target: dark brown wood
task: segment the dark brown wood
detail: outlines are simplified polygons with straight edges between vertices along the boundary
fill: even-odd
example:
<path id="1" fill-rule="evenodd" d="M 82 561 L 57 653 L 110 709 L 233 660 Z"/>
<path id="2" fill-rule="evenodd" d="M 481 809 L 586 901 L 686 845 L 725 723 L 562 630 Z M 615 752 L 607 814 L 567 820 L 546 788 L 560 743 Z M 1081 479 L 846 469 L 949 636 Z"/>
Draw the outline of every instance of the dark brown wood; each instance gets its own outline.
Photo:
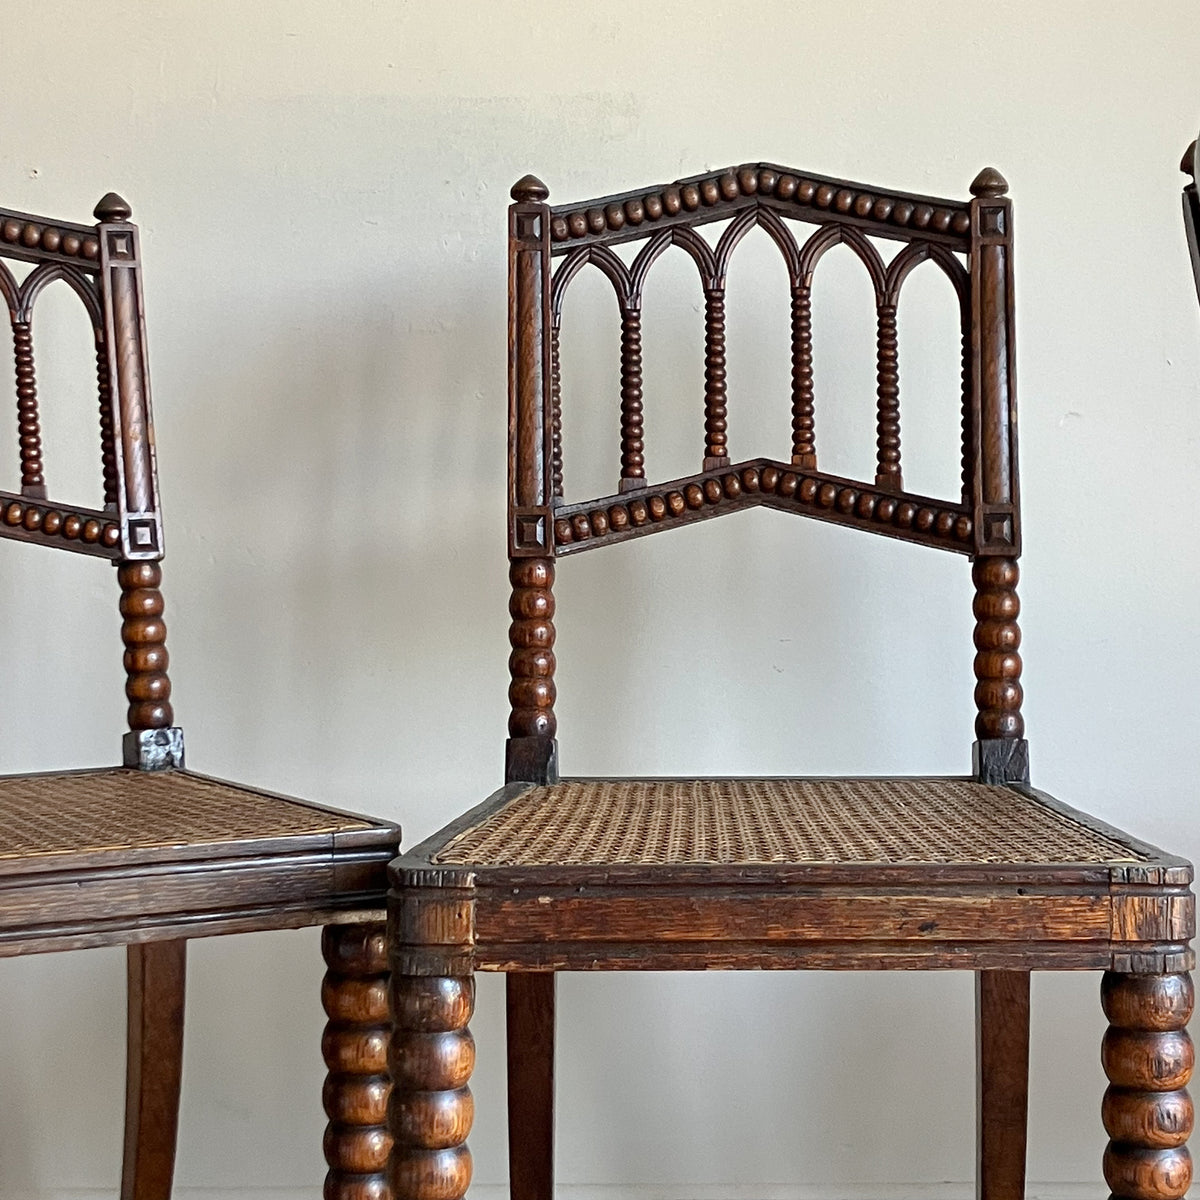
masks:
<path id="1" fill-rule="evenodd" d="M 876 485 L 898 491 L 902 490 L 897 315 L 894 304 L 883 304 L 878 307 L 877 362 L 877 454 Z"/>
<path id="2" fill-rule="evenodd" d="M 971 416 L 976 545 L 978 552 L 1016 556 L 1020 548 L 1015 381 L 1015 344 L 1013 335 L 1012 214 L 1005 181 L 998 171 L 988 167 L 973 181 L 971 209 L 972 250 L 971 301 L 973 380 Z"/>
<path id="3" fill-rule="evenodd" d="M 972 520 L 966 505 L 910 493 L 899 494 L 862 482 L 814 470 L 799 471 L 787 463 L 763 458 L 710 469 L 694 475 L 644 488 L 635 497 L 619 493 L 583 503 L 558 504 L 554 526 L 557 558 L 759 505 L 966 555 L 972 554 Z"/>
<path id="4" fill-rule="evenodd" d="M 512 781 L 549 782 L 555 775 L 555 735 L 557 727 L 555 713 L 554 599 L 553 590 L 555 567 L 552 559 L 518 558 L 511 562 L 510 630 L 509 749 L 507 780 Z"/>
<path id="5" fill-rule="evenodd" d="M 551 228 L 552 254 L 561 255 L 580 247 L 629 241 L 660 231 L 729 219 L 752 207 L 765 207 L 785 218 L 820 224 L 829 223 L 868 231 L 874 236 L 908 241 L 916 237 L 964 251 L 969 246 L 970 223 L 968 206 L 958 201 L 879 188 L 759 162 L 708 172 L 669 184 L 552 208 Z"/>
<path id="6" fill-rule="evenodd" d="M 509 1164 L 510 1192 L 512 1200 L 553 1200 L 554 1154 L 554 1075 L 556 976 L 553 972 L 513 972 L 506 976 L 506 1007 Z"/>
<path id="7" fill-rule="evenodd" d="M 385 987 L 368 973 L 385 965 L 382 924 L 387 864 L 400 844 L 397 826 L 183 771 L 183 732 L 173 724 L 160 565 L 163 553 L 143 315 L 138 236 L 125 201 L 110 192 L 97 206 L 95 228 L 0 210 L 0 293 L 13 329 L 22 492 L 0 494 L 0 536 L 110 559 L 118 565 L 128 720 L 121 767 L 0 777 L 0 956 L 108 945 L 128 945 L 129 1031 L 122 1200 L 166 1200 L 171 1188 L 180 1082 L 186 938 L 337 922 L 353 924 L 326 942 L 341 971 L 331 969 L 325 995 L 335 1042 L 362 1051 L 370 1042 L 369 1023 L 386 1034 Z M 47 497 L 31 335 L 34 308 L 46 285 L 64 282 L 83 304 L 94 332 L 104 510 L 60 504 Z M 326 1144 L 334 1181 L 325 1194 L 338 1200 L 382 1200 L 389 1196 L 383 1169 L 388 1134 L 378 1084 L 345 1064 L 325 1091 L 333 1130 Z M 373 956 L 353 958 L 358 923 L 375 919 Z M 5 258 L 33 264 L 19 286 Z"/>
<path id="8" fill-rule="evenodd" d="M 815 402 L 814 398 L 811 302 L 811 278 L 806 278 L 793 287 L 791 312 L 792 324 L 793 442 L 791 464 L 805 470 L 815 470 L 817 466 L 815 442 Z"/>
<path id="9" fill-rule="evenodd" d="M 1015 559 L 996 557 L 976 558 L 971 575 L 975 586 L 974 613 L 976 618 L 974 671 L 977 682 L 974 696 L 977 709 L 975 771 L 978 778 L 987 783 L 1029 782 L 1028 753 L 1024 738 L 1024 722 L 1021 713 L 1022 700 L 1019 612 L 1020 605 L 1016 590 L 1020 572 Z"/>
<path id="10" fill-rule="evenodd" d="M 29 321 L 18 321 L 13 323 L 14 354 L 15 358 L 18 423 L 18 439 L 20 451 L 22 495 L 37 499 L 45 499 L 47 495 L 43 470 L 41 438 L 31 328 Z"/>
<path id="11" fill-rule="evenodd" d="M 1030 1010 L 1030 972 L 989 970 L 976 973 L 977 1120 L 976 1191 L 978 1200 L 1023 1200 L 1025 1189 Z"/>
<path id="12" fill-rule="evenodd" d="M 725 331 L 725 308 L 724 287 L 709 287 L 705 294 L 705 439 L 704 470 L 708 471 L 725 466 L 729 461 L 727 438 L 727 409 Z"/>
<path id="13" fill-rule="evenodd" d="M 125 562 L 118 567 L 118 579 L 121 590 L 122 639 L 125 645 L 126 695 L 129 701 L 128 722 L 131 730 L 164 729 L 172 724 L 174 716 L 170 700 L 171 687 L 167 671 L 169 661 L 165 643 L 164 603 L 160 588 L 162 573 L 158 562 Z"/>
<path id="14" fill-rule="evenodd" d="M 1193 1107 L 1186 1089 L 1194 1064 L 1194 1049 L 1185 1027 L 1194 1007 L 1194 992 L 1190 975 L 1181 973 L 1157 975 L 1128 975 L 1108 972 L 1102 982 L 1102 1003 L 1110 1024 L 1102 1046 L 1102 1060 L 1110 1085 L 1104 1097 L 1103 1120 L 1110 1139 L 1103 1161 L 1104 1176 L 1116 1200 L 1177 1200 L 1186 1194 L 1192 1178 L 1192 1162 L 1185 1144 L 1193 1128 Z"/>
<path id="15" fill-rule="evenodd" d="M 473 1120 L 473 1100 L 468 1083 L 475 1062 L 474 1042 L 467 1025 L 474 1009 L 474 981 L 472 977 L 401 974 L 394 964 L 391 981 L 392 1043 L 390 1061 L 394 1088 L 388 1116 L 395 1144 L 389 1166 L 390 1187 L 397 1200 L 462 1200 L 471 1180 L 472 1160 L 466 1142 Z"/>
<path id="16" fill-rule="evenodd" d="M 391 1200 L 386 1173 L 392 1141 L 387 1125 L 387 1106 L 391 1088 L 388 1064 L 390 1021 L 388 1006 L 388 962 L 385 925 L 381 922 L 327 926 L 322 933 L 322 950 L 327 969 L 322 988 L 322 1002 L 328 1018 L 321 1047 L 328 1070 L 322 1098 L 328 1121 L 323 1145 L 329 1169 L 324 1186 L 324 1200 Z"/>
<path id="17" fill-rule="evenodd" d="M 181 1084 L 186 972 L 186 940 L 173 940 L 127 947 L 128 1012 L 125 1135 L 120 1200 L 163 1200 L 171 1195 L 176 1147 Z"/>
<path id="18" fill-rule="evenodd" d="M 96 360 L 99 409 L 99 423 L 101 439 L 101 457 L 105 506 L 116 508 L 118 481 L 116 450 L 114 443 L 111 384 L 106 346 L 101 330 L 97 329 Z"/>
<path id="19" fill-rule="evenodd" d="M 1017 560 L 1020 552 L 1013 324 L 1012 211 L 1004 179 L 992 168 L 978 174 L 966 203 L 896 193 L 759 163 L 552 209 L 544 185 L 529 176 L 514 187 L 510 221 L 510 414 L 511 704 L 506 787 L 390 866 L 389 923 L 397 1030 L 445 1032 L 395 1083 L 393 1188 L 422 1200 L 460 1197 L 468 1182 L 466 1071 L 459 1068 L 475 970 L 509 973 L 511 1165 L 518 1200 L 549 1200 L 552 1188 L 553 983 L 557 970 L 891 969 L 978 971 L 979 1195 L 986 1200 L 1017 1200 L 1023 1194 L 1031 970 L 1108 970 L 1105 1063 L 1113 1085 L 1104 1112 L 1113 1142 L 1104 1169 L 1118 1200 L 1169 1200 L 1183 1194 L 1191 1108 L 1182 1089 L 1191 1066 L 1181 982 L 1194 965 L 1195 906 L 1190 865 L 1030 789 L 1022 704 Z M 968 555 L 974 560 L 976 740 L 972 775 L 957 792 L 935 779 L 906 779 L 910 793 L 844 778 L 837 787 L 784 792 L 891 804 L 889 828 L 863 842 L 838 838 L 862 818 L 805 802 L 805 838 L 781 838 L 789 811 L 770 787 L 731 789 L 685 776 L 683 788 L 530 788 L 557 781 L 553 638 L 555 559 L 760 504 Z M 640 328 L 632 319 L 653 263 L 671 246 L 684 250 L 698 270 L 705 299 L 705 454 L 700 472 L 661 484 L 632 474 L 630 453 L 640 454 Z M 791 290 L 792 462 L 756 457 L 728 463 L 724 290 L 731 255 L 753 227 L 764 227 L 784 256 Z M 609 278 L 622 313 L 622 490 L 566 504 L 551 469 L 562 453 L 555 322 L 568 284 L 589 263 Z M 817 264 L 839 245 L 853 253 L 870 278 L 878 321 L 875 479 L 843 479 L 816 470 L 810 288 Z M 961 316 L 962 417 L 950 437 L 962 450 L 962 487 L 952 500 L 910 494 L 902 487 L 897 310 L 904 280 L 921 262 L 934 261 L 955 290 Z M 969 825 L 957 802 L 990 805 L 994 819 Z M 662 801 L 673 833 L 640 818 Z M 818 226 L 801 246 L 790 230 L 795 220 Z M 923 842 L 890 850 L 892 827 Z M 886 262 L 873 238 L 905 242 Z M 642 239 L 628 266 L 612 246 Z M 705 239 L 704 224 L 728 221 L 720 237 Z M 677 831 L 703 829 L 693 843 Z M 497 819 L 485 837 L 474 826 Z M 444 1052 L 457 1074 L 437 1065 Z"/>
<path id="20" fill-rule="evenodd" d="M 551 461 L 552 494 L 554 498 L 562 499 L 564 491 L 562 436 L 561 381 L 560 339 L 560 324 L 556 316 L 551 326 L 551 388 L 552 434 Z"/>
<path id="21" fill-rule="evenodd" d="M 621 339 L 621 491 L 643 486 L 645 474 L 642 386 L 641 319 L 640 310 L 628 305 L 622 313 Z"/>

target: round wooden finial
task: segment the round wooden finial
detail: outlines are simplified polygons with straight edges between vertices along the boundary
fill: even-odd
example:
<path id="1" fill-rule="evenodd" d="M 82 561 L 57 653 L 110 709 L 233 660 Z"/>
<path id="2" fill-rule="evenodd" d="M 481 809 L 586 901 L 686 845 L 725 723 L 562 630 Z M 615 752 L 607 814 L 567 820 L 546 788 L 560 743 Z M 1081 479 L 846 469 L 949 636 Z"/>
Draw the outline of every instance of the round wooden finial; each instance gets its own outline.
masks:
<path id="1" fill-rule="evenodd" d="M 991 167 L 985 167 L 976 177 L 970 187 L 971 195 L 978 197 L 997 197 L 1005 195 L 1008 190 L 1008 184 L 999 171 Z"/>
<path id="2" fill-rule="evenodd" d="M 1193 140 L 1186 149 L 1181 160 L 1180 169 L 1183 173 L 1188 175 L 1195 179 L 1197 174 L 1196 154 L 1197 148 L 1197 141 Z"/>
<path id="3" fill-rule="evenodd" d="M 527 174 L 514 184 L 510 193 L 513 200 L 520 202 L 543 202 L 549 197 L 549 191 L 547 187 L 542 181 L 532 174 Z"/>
<path id="4" fill-rule="evenodd" d="M 121 196 L 114 192 L 109 192 L 99 201 L 94 210 L 94 215 L 100 222 L 120 222 L 127 221 L 132 215 L 131 207 Z"/>

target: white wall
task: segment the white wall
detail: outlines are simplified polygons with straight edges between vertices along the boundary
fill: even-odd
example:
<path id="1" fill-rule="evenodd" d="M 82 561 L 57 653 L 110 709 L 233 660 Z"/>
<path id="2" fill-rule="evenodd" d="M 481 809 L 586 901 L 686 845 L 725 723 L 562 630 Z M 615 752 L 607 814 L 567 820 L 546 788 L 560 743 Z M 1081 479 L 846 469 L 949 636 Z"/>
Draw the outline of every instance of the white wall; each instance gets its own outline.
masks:
<path id="1" fill-rule="evenodd" d="M 1177 160 L 1200 114 L 1200 19 L 1191 0 L 1142 5 L 996 0 L 919 8 L 857 2 L 655 5 L 408 3 L 45 3 L 8 11 L 0 44 L 0 204 L 82 220 L 109 187 L 126 194 L 143 229 L 150 343 L 169 546 L 166 583 L 177 710 L 195 767 L 401 818 L 411 845 L 500 779 L 506 682 L 503 504 L 504 387 L 504 210 L 511 181 L 532 169 L 565 201 L 756 158 L 911 190 L 958 196 L 985 163 L 1006 173 L 1015 199 L 1025 533 L 1025 681 L 1035 783 L 1193 857 L 1200 849 L 1194 780 L 1200 637 L 1196 614 L 1200 328 L 1179 218 Z M 964 561 L 761 512 L 572 561 L 560 572 L 561 745 L 569 771 L 962 771 L 971 737 L 969 583 Z M 781 1182 L 841 1187 L 968 1180 L 973 1162 L 971 980 L 967 975 L 567 976 L 561 981 L 561 1179 L 568 1184 L 735 1185 L 748 1196 Z M 312 931 L 195 943 L 179 1181 L 189 1187 L 315 1189 L 320 1172 L 318 945 Z M 122 955 L 108 951 L 0 962 L 0 1194 L 50 1196 L 116 1184 L 122 1080 Z M 114 589 L 102 566 L 5 545 L 0 655 L 7 667 L 0 768 L 112 761 L 122 714 Z M 1039 1181 L 1099 1181 L 1100 1017 L 1094 976 L 1036 978 L 1030 1176 Z M 760 241 L 743 250 L 767 274 L 770 308 L 745 274 L 732 282 L 731 411 L 744 454 L 780 443 L 787 384 L 781 270 Z M 818 386 L 851 464 L 869 456 L 872 353 L 859 279 L 837 266 L 818 333 Z M 673 305 L 661 286 L 646 334 L 651 469 L 696 453 L 698 360 L 664 348 L 657 332 L 699 339 L 698 294 Z M 953 470 L 954 417 L 944 445 L 926 436 L 953 407 L 952 321 L 933 287 L 917 307 L 932 336 L 903 334 L 906 444 L 929 470 Z M 501 988 L 489 977 L 479 987 L 476 1178 L 504 1180 Z M 581 344 L 603 292 L 584 279 L 567 344 L 578 385 L 611 399 L 616 367 Z M 48 460 L 52 486 L 86 452 L 93 410 L 46 366 L 45 396 L 61 395 L 84 431 Z M 48 601 L 24 590 L 47 569 L 60 588 Z"/>

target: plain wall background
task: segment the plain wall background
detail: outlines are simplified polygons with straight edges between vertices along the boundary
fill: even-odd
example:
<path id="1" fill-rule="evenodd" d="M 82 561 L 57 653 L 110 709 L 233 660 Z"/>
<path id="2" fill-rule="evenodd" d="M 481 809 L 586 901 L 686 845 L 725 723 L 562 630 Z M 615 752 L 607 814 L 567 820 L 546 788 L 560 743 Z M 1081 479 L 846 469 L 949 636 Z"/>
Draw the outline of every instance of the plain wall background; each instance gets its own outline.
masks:
<path id="1" fill-rule="evenodd" d="M 165 582 L 177 713 L 195 768 L 403 819 L 409 845 L 491 790 L 502 772 L 507 652 L 503 514 L 505 205 L 510 182 L 532 169 L 567 201 L 757 159 L 909 190 L 962 197 L 980 166 L 1000 167 L 1015 197 L 1023 489 L 1025 681 L 1035 784 L 1187 855 L 1200 852 L 1195 786 L 1200 630 L 1196 615 L 1200 329 L 1181 227 L 1177 162 L 1200 114 L 1200 17 L 1192 0 L 1139 5 L 1001 0 L 920 9 L 856 2 L 597 6 L 583 3 L 117 3 L 8 5 L 0 45 L 0 203 L 81 221 L 110 187 L 128 197 L 143 231 L 150 350 L 169 551 Z M 969 573 L 966 561 L 761 511 L 570 561 L 559 574 L 560 741 L 569 772 L 964 771 L 972 733 Z M 565 976 L 560 984 L 560 1180 L 565 1184 L 733 1185 L 749 1197 L 773 1183 L 886 1186 L 970 1179 L 973 1136 L 972 983 L 968 974 Z M 313 931 L 193 943 L 180 1186 L 316 1190 L 321 1173 L 319 950 Z M 123 1083 L 123 953 L 115 949 L 0 963 L 0 1194 L 54 1196 L 116 1185 Z M 0 659 L 6 666 L 0 769 L 114 761 L 122 722 L 116 589 L 102 564 L 6 543 L 0 582 Z M 1036 977 L 1030 1178 L 1098 1182 L 1102 1144 L 1097 977 Z M 786 289 L 766 239 L 751 239 L 734 260 L 730 345 L 733 454 L 783 453 L 787 426 Z M 652 474 L 695 461 L 701 432 L 699 288 L 667 260 L 646 321 L 647 431 Z M 870 467 L 874 357 L 866 284 L 841 262 L 817 302 L 818 418 L 846 467 Z M 935 280 L 921 280 L 900 348 L 906 456 L 931 479 L 955 478 L 954 317 Z M 63 346 L 66 364 L 41 369 L 50 488 L 82 463 L 94 492 L 93 399 L 67 382 L 73 362 L 90 378 L 86 335 L 68 303 L 48 294 L 39 347 Z M 616 321 L 601 281 L 580 278 L 567 321 L 568 402 L 594 394 L 616 413 Z M 476 1180 L 504 1180 L 502 987 L 483 978 L 478 1013 Z M 568 433 L 615 459 L 615 429 L 568 411 Z M 11 486 L 15 431 L 0 441 L 0 486 Z M 567 441 L 568 491 L 587 472 Z"/>

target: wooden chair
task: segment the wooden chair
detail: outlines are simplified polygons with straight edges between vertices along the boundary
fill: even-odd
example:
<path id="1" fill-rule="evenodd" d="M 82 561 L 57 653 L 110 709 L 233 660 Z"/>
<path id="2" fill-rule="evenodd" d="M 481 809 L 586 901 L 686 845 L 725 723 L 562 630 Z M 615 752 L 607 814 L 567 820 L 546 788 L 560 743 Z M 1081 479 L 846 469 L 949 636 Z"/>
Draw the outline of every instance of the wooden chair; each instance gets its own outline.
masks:
<path id="1" fill-rule="evenodd" d="M 328 1200 L 386 1196 L 386 960 L 382 919 L 387 863 L 398 847 L 399 829 L 392 824 L 216 780 L 184 769 L 183 731 L 173 723 L 160 581 L 163 546 L 147 373 L 138 236 L 125 201 L 109 193 L 94 210 L 99 224 L 91 228 L 0 209 L 0 293 L 9 310 L 15 349 L 21 480 L 20 493 L 0 493 L 0 535 L 113 562 L 119 582 L 129 727 L 121 766 L 0 778 L 0 956 L 116 944 L 128 945 L 128 1064 L 122 1200 L 164 1200 L 171 1192 L 181 1068 L 186 938 L 323 924 L 324 984 L 327 1136 Z M 95 334 L 104 506 L 93 510 L 50 500 L 44 471 L 31 330 L 37 298 L 56 280 L 74 290 Z M 10 270 L 3 258 L 33 265 Z"/>
<path id="2" fill-rule="evenodd" d="M 1031 789 L 1021 707 L 1017 582 L 1020 544 L 1014 378 L 1011 204 L 998 171 L 981 171 L 966 202 L 917 197 L 758 163 L 583 203 L 550 208 L 546 186 L 530 175 L 515 184 L 509 218 L 510 381 L 508 523 L 511 594 L 510 718 L 505 787 L 392 865 L 389 907 L 393 1010 L 392 1185 L 397 1200 L 456 1200 L 468 1189 L 473 972 L 507 972 L 510 1176 L 515 1200 L 551 1200 L 555 971 L 702 969 L 967 969 L 977 978 L 979 1196 L 1013 1200 L 1024 1192 L 1030 970 L 1104 970 L 1107 1153 L 1103 1170 L 1114 1196 L 1151 1200 L 1183 1196 L 1189 1181 L 1191 1045 L 1184 1027 L 1192 1006 L 1194 904 L 1189 865 Z M 553 589 L 557 559 L 759 505 L 959 554 L 973 560 L 977 729 L 971 776 L 960 778 L 560 779 L 557 769 Z M 725 269 L 743 234 L 760 225 L 780 249 L 791 281 L 792 441 L 790 459 L 733 459 L 726 435 Z M 906 491 L 901 470 L 896 311 L 905 277 L 927 258 L 947 275 L 962 308 L 962 494 L 939 500 Z M 874 478 L 854 481 L 822 471 L 815 429 L 810 300 L 813 273 L 828 248 L 846 244 L 864 264 L 874 288 L 878 332 L 877 461 Z M 694 475 L 652 485 L 643 464 L 640 299 L 647 274 L 668 246 L 681 247 L 700 270 L 705 300 L 704 448 Z M 589 263 L 609 278 L 620 308 L 620 476 L 614 493 L 583 503 L 563 502 L 558 337 L 560 307 L 569 282 Z M 611 248 L 636 239 L 643 245 L 630 264 Z M 879 238 L 903 243 L 888 264 L 875 247 Z M 703 225 L 726 220 L 720 239 L 704 239 Z M 806 241 L 795 237 L 798 221 L 817 226 Z"/>

